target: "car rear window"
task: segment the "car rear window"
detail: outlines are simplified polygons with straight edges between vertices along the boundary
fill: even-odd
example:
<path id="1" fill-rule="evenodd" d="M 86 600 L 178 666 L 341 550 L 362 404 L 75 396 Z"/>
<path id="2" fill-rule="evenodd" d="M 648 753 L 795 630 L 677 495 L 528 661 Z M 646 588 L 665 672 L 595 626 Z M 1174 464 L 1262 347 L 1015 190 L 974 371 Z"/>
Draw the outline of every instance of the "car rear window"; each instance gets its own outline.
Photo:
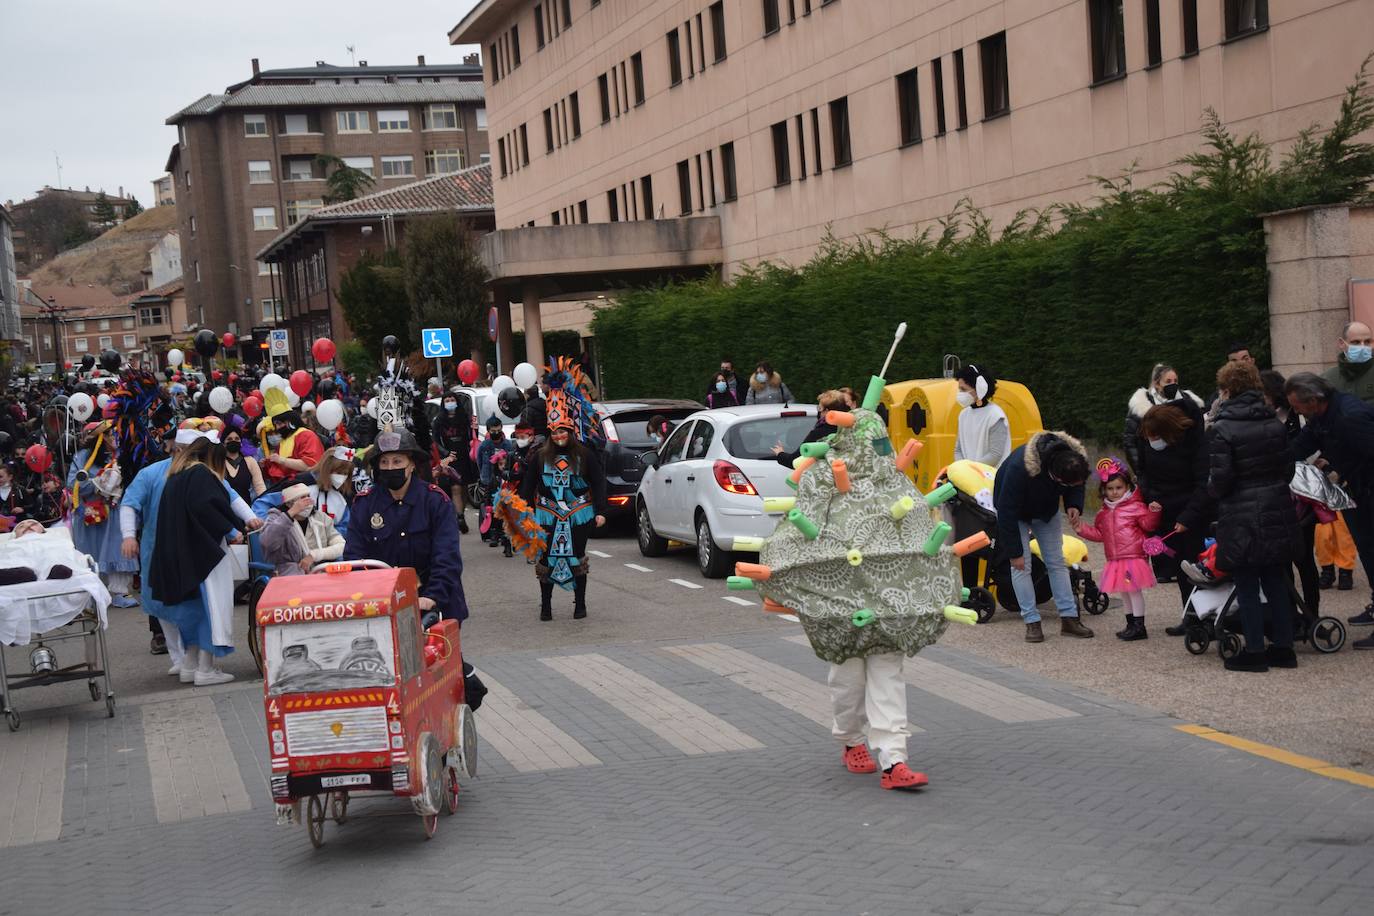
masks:
<path id="1" fill-rule="evenodd" d="M 744 459 L 765 460 L 773 457 L 772 447 L 780 443 L 785 451 L 791 452 L 799 449 L 807 434 L 816 424 L 815 416 L 800 415 L 792 416 L 764 417 L 742 421 L 731 426 L 725 434 L 724 443 L 727 451 L 734 457 Z"/>
<path id="2" fill-rule="evenodd" d="M 655 449 L 658 445 L 651 439 L 647 429 L 648 420 L 660 413 L 676 426 L 681 424 L 682 420 L 696 412 L 701 408 L 662 408 L 664 409 L 632 410 L 615 413 L 609 415 L 615 426 L 616 433 L 623 447 L 631 449 Z"/>

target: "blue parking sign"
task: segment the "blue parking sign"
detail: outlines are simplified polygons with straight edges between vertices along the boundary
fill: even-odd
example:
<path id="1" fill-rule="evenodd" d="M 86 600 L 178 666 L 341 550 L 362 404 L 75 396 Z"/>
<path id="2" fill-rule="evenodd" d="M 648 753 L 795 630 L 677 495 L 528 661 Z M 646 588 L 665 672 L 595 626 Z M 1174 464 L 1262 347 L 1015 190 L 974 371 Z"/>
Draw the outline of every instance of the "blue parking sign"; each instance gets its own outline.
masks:
<path id="1" fill-rule="evenodd" d="M 422 348 L 426 358 L 448 358 L 453 356 L 452 334 L 450 328 L 431 328 L 422 330 Z"/>

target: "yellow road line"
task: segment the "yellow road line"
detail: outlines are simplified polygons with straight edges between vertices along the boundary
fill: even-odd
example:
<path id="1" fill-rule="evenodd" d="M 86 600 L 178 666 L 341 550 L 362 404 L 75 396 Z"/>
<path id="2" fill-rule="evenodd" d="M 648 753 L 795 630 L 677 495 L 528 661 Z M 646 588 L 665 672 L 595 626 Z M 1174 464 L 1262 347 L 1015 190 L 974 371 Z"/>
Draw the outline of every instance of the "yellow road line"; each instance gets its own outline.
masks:
<path id="1" fill-rule="evenodd" d="M 1364 773 L 1333 765 L 1328 762 L 1283 750 L 1279 748 L 1242 738 L 1201 725 L 1177 725 L 1176 730 L 1322 776 L 1347 782 L 1374 790 L 1374 775 Z"/>

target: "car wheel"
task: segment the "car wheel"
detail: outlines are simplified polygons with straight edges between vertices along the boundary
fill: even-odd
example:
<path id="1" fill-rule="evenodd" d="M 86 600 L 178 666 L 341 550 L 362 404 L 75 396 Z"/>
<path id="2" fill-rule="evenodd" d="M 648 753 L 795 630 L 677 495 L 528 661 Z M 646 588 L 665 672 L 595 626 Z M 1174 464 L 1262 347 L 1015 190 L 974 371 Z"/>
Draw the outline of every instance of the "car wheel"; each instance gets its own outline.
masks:
<path id="1" fill-rule="evenodd" d="M 641 554 L 647 557 L 659 557 L 666 554 L 668 547 L 668 541 L 655 533 L 646 504 L 641 498 L 638 502 L 637 515 L 638 543 Z"/>
<path id="2" fill-rule="evenodd" d="M 732 554 L 715 543 L 707 518 L 699 512 L 696 526 L 698 566 L 703 576 L 712 579 L 724 578 L 732 571 L 734 563 Z"/>

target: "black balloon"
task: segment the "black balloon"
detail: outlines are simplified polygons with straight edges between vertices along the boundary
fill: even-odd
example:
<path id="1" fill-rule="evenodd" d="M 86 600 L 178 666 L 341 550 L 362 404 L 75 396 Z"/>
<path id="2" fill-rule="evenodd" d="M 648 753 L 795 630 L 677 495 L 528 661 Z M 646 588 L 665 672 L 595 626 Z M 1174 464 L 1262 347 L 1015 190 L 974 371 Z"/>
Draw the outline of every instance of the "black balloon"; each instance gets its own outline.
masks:
<path id="1" fill-rule="evenodd" d="M 196 352 L 205 357 L 212 357 L 217 353 L 220 346 L 220 339 L 214 331 L 207 328 L 197 332 L 194 339 L 194 345 Z"/>
<path id="2" fill-rule="evenodd" d="M 89 353 L 81 357 L 80 364 L 83 371 L 89 371 L 95 364 L 95 356 Z"/>
<path id="3" fill-rule="evenodd" d="M 497 397 L 498 407 L 505 416 L 515 418 L 521 414 L 526 404 L 526 397 L 517 386 L 510 386 L 501 391 Z"/>
<path id="4" fill-rule="evenodd" d="M 105 349 L 100 356 L 100 364 L 102 368 L 109 372 L 114 373 L 118 372 L 122 362 L 122 358 L 118 351 L 111 349 Z"/>
<path id="5" fill-rule="evenodd" d="M 389 356 L 395 356 L 399 349 L 399 342 L 397 337 L 393 335 L 388 335 L 383 338 L 382 345 L 385 354 Z"/>
<path id="6" fill-rule="evenodd" d="M 318 382 L 317 389 L 319 396 L 323 399 L 328 399 L 334 397 L 336 390 L 336 383 L 331 379 L 326 378 Z"/>
<path id="7" fill-rule="evenodd" d="M 175 375 L 177 370 L 174 368 L 169 367 L 163 370 L 164 374 L 167 381 L 172 381 Z"/>

